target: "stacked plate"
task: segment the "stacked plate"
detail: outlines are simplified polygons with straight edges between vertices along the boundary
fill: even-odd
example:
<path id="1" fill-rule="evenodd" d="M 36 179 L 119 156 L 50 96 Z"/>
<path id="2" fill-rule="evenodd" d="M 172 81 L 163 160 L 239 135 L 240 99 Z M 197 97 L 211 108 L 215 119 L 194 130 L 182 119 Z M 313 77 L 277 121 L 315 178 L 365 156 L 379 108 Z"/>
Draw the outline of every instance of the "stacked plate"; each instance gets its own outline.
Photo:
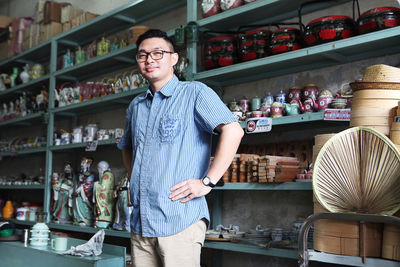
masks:
<path id="1" fill-rule="evenodd" d="M 333 99 L 331 103 L 331 107 L 337 109 L 342 109 L 346 108 L 347 104 L 347 100 L 343 98 L 335 98 L 337 99 Z"/>

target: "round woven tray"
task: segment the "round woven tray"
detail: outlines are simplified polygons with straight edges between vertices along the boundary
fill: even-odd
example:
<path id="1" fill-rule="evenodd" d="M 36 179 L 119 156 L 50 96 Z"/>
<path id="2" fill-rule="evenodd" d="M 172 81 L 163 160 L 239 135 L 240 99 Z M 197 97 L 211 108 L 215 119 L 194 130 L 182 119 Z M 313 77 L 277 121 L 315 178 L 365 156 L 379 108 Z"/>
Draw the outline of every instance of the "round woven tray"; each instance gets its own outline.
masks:
<path id="1" fill-rule="evenodd" d="M 400 83 L 386 82 L 352 82 L 354 83 L 350 83 L 351 88 L 355 91 L 359 90 L 376 89 L 397 90 L 400 90 Z"/>

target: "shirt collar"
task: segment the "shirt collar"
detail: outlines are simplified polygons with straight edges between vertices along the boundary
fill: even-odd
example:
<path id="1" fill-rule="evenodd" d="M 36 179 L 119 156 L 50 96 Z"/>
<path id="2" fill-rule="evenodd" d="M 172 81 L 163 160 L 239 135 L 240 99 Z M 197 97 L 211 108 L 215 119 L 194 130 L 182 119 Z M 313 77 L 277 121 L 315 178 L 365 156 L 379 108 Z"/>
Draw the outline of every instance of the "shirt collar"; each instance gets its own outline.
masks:
<path id="1" fill-rule="evenodd" d="M 177 77 L 174 74 L 173 76 L 167 83 L 159 92 L 166 97 L 168 97 L 172 96 L 179 81 Z M 144 95 L 139 96 L 139 101 L 142 101 L 146 99 L 152 99 L 154 95 L 153 94 L 149 86 Z"/>

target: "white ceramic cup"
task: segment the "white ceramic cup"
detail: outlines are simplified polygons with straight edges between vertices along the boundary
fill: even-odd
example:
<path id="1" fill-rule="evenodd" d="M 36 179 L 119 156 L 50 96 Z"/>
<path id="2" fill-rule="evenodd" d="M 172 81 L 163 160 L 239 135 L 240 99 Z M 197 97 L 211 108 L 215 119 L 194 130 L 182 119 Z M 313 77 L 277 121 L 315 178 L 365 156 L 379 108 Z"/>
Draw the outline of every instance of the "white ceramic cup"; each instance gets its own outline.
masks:
<path id="1" fill-rule="evenodd" d="M 68 239 L 64 237 L 56 237 L 58 238 L 53 238 L 51 241 L 51 248 L 54 250 L 59 251 L 63 251 L 67 250 L 67 243 Z"/>

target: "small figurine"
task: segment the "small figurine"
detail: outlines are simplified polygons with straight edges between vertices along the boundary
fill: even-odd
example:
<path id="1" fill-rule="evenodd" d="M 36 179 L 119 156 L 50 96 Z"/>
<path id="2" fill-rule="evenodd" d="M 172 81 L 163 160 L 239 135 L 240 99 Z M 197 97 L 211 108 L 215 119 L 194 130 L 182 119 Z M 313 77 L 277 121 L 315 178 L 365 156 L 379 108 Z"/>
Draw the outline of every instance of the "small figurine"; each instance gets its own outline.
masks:
<path id="1" fill-rule="evenodd" d="M 127 41 L 125 39 L 121 39 L 120 43 L 119 48 L 123 48 L 127 46 Z"/>
<path id="2" fill-rule="evenodd" d="M 37 64 L 33 65 L 31 72 L 30 70 L 30 74 L 32 78 L 33 79 L 37 79 L 43 76 L 44 74 L 44 67 L 40 64 Z"/>
<path id="3" fill-rule="evenodd" d="M 73 56 L 70 51 L 69 49 L 68 49 L 66 54 L 64 54 L 63 59 L 63 69 L 74 66 L 74 60 Z"/>
<path id="4" fill-rule="evenodd" d="M 102 161 L 98 163 L 99 181 L 95 183 L 94 188 L 95 215 L 95 227 L 105 229 L 109 227 L 114 220 L 114 208 L 115 202 L 113 197 L 114 181 L 114 176 L 112 173 L 108 163 L 106 161 Z"/>
<path id="5" fill-rule="evenodd" d="M 93 222 L 93 192 L 94 174 L 90 172 L 90 168 L 92 163 L 93 163 L 93 159 L 88 157 L 83 157 L 81 163 L 81 169 L 79 175 L 79 179 L 74 187 L 75 187 L 74 193 L 72 195 L 74 224 L 85 226 L 92 226 Z"/>
<path id="6" fill-rule="evenodd" d="M 53 173 L 53 194 L 54 192 L 53 200 L 54 200 L 51 214 L 52 214 L 54 221 L 58 223 L 70 223 L 72 218 L 72 201 L 71 197 L 73 192 L 73 173 L 72 168 L 70 162 L 66 162 L 64 168 L 64 172 L 60 178 L 61 179 L 56 179 Z"/>
<path id="7" fill-rule="evenodd" d="M 23 117 L 27 115 L 26 95 L 26 91 L 25 93 L 24 91 L 22 96 L 20 96 L 20 108 L 21 116 Z"/>
<path id="8" fill-rule="evenodd" d="M 13 87 L 17 85 L 18 69 L 19 68 L 15 67 L 13 69 L 13 73 L 11 75 L 11 87 Z"/>
<path id="9" fill-rule="evenodd" d="M 29 65 L 27 64 L 23 67 L 23 71 L 20 74 L 20 78 L 22 82 L 22 83 L 26 83 L 30 81 L 31 78 L 29 74 Z"/>
<path id="10" fill-rule="evenodd" d="M 76 55 L 75 58 L 75 64 L 79 64 L 82 63 L 86 60 L 86 55 L 85 51 L 80 48 L 82 47 L 80 47 L 76 50 L 75 55 Z"/>
<path id="11" fill-rule="evenodd" d="M 5 91 L 7 88 L 5 84 L 3 78 L 4 80 L 3 75 L 0 75 L 0 92 L 3 91 Z"/>
<path id="12" fill-rule="evenodd" d="M 88 46 L 86 56 L 87 54 L 87 60 L 91 59 L 92 58 L 96 57 L 96 40 L 95 40 Z"/>
<path id="13" fill-rule="evenodd" d="M 117 198 L 116 206 L 115 211 L 116 212 L 115 216 L 115 220 L 113 225 L 113 229 L 117 230 L 121 230 L 130 231 L 130 218 L 133 208 L 130 202 L 130 191 L 129 180 L 126 174 L 119 182 L 113 194 L 114 198 Z"/>
<path id="14" fill-rule="evenodd" d="M 10 101 L 8 107 L 8 118 L 11 119 L 15 118 L 16 114 L 15 113 L 15 107 L 14 102 Z"/>
<path id="15" fill-rule="evenodd" d="M 115 37 L 113 42 L 111 44 L 110 48 L 110 52 L 114 51 L 119 49 L 119 44 L 118 39 L 119 38 Z"/>

